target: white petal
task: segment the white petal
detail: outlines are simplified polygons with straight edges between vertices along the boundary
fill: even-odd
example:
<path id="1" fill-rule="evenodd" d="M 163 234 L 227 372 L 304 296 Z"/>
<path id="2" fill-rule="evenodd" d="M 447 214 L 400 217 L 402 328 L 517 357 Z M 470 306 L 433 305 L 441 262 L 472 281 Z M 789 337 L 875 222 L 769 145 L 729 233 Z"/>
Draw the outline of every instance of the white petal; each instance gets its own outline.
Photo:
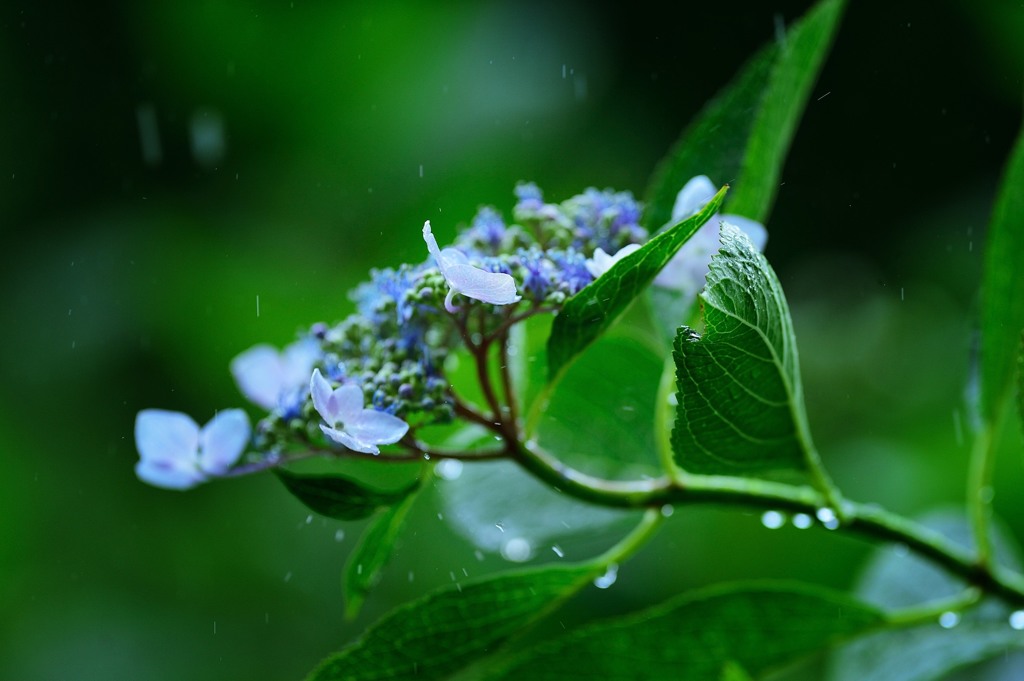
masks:
<path id="1" fill-rule="evenodd" d="M 588 270 L 595 278 L 599 277 L 611 269 L 616 263 L 637 250 L 641 247 L 639 244 L 630 244 L 620 249 L 614 256 L 610 256 L 600 248 L 596 249 L 593 258 L 587 260 L 585 264 Z"/>
<path id="2" fill-rule="evenodd" d="M 186 463 L 195 468 L 197 461 L 197 455 L 199 444 L 199 426 L 193 419 L 184 413 L 155 409 L 148 409 L 138 412 L 135 424 L 135 434 L 136 446 L 143 461 L 167 464 Z"/>
<path id="3" fill-rule="evenodd" d="M 716 188 L 707 176 L 699 175 L 688 181 L 678 194 L 673 208 L 671 222 L 675 222 L 693 215 L 700 211 L 704 206 L 716 193 Z"/>
<path id="4" fill-rule="evenodd" d="M 489 272 L 471 265 L 452 265 L 445 276 L 450 286 L 459 293 L 471 298 L 498 305 L 511 304 L 519 301 L 521 297 L 517 295 L 515 281 L 509 274 Z"/>
<path id="5" fill-rule="evenodd" d="M 442 273 L 447 279 L 446 270 L 446 262 L 442 255 L 436 240 L 431 231 L 430 221 L 428 219 L 424 224 L 422 232 L 423 236 L 428 248 L 428 252 L 433 256 L 438 266 Z"/>
<path id="6" fill-rule="evenodd" d="M 242 394 L 253 403 L 267 410 L 274 409 L 281 394 L 287 387 L 280 353 L 274 348 L 268 345 L 257 345 L 242 353 L 233 359 L 230 366 L 231 371 Z"/>
<path id="7" fill-rule="evenodd" d="M 195 486 L 205 480 L 205 476 L 198 470 L 193 462 L 182 461 L 178 462 L 146 460 L 140 460 L 135 467 L 135 473 L 139 479 L 151 485 L 167 489 L 184 490 Z"/>
<path id="8" fill-rule="evenodd" d="M 361 388 L 355 384 L 349 383 L 335 390 L 332 396 L 332 407 L 339 420 L 347 427 L 350 421 L 358 419 L 363 410 L 364 400 L 364 396 Z"/>
<path id="9" fill-rule="evenodd" d="M 199 466 L 208 474 L 217 475 L 224 473 L 237 461 L 244 451 L 250 439 L 251 429 L 247 414 L 242 409 L 228 409 L 220 412 L 204 426 L 200 434 Z"/>
<path id="10" fill-rule="evenodd" d="M 379 448 L 372 444 L 363 442 L 353 437 L 344 431 L 322 425 L 321 424 L 320 428 L 328 438 L 352 450 L 372 454 L 379 454 Z"/>
<path id="11" fill-rule="evenodd" d="M 330 384 L 320 373 L 319 369 L 315 369 L 310 380 L 310 392 L 315 409 L 326 422 L 331 426 L 335 425 L 339 419 L 339 415 L 332 409 L 332 402 L 331 398 L 333 390 Z"/>
<path id="12" fill-rule="evenodd" d="M 357 418 L 347 422 L 345 430 L 354 437 L 363 442 L 377 444 L 391 444 L 397 442 L 405 435 L 409 428 L 408 424 L 401 419 L 391 414 L 366 408 Z"/>
<path id="13" fill-rule="evenodd" d="M 462 265 L 470 263 L 467 256 L 459 249 L 449 247 L 441 250 L 440 257 L 444 262 L 445 266 L 445 270 L 453 265 Z"/>
<path id="14" fill-rule="evenodd" d="M 730 224 L 742 230 L 750 239 L 755 247 L 759 252 L 763 252 L 767 241 L 767 232 L 764 226 L 760 223 L 742 216 L 729 214 L 724 214 L 720 216 L 723 223 Z"/>

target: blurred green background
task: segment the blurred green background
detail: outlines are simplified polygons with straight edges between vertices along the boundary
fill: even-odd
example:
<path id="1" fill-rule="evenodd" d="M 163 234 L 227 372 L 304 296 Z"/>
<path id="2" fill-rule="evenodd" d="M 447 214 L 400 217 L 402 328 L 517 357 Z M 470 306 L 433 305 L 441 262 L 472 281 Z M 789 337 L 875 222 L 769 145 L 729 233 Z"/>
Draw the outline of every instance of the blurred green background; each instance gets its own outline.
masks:
<path id="1" fill-rule="evenodd" d="M 484 203 L 510 212 L 516 180 L 534 180 L 556 201 L 592 185 L 642 192 L 656 162 L 699 108 L 781 24 L 803 14 L 807 1 L 702 3 L 666 13 L 655 4 L 531 3 L 219 2 L 88 3 L 7 2 L 0 14 L 0 207 L 3 352 L 0 356 L 0 677 L 14 679 L 297 679 L 389 608 L 433 586 L 498 568 L 501 558 L 483 558 L 444 524 L 435 495 L 422 499 L 384 580 L 355 623 L 344 622 L 339 573 L 361 527 L 313 518 L 268 475 L 226 482 L 180 494 L 147 487 L 134 478 L 133 416 L 145 406 L 183 410 L 204 422 L 216 409 L 243 404 L 226 369 L 232 356 L 258 342 L 287 343 L 301 326 L 343 318 L 352 307 L 345 294 L 370 268 L 425 258 L 419 227 L 429 217 L 443 242 Z M 790 296 L 801 349 L 812 427 L 825 460 L 849 495 L 909 513 L 962 499 L 969 430 L 963 403 L 984 232 L 998 176 L 1021 118 L 1024 9 L 1020 2 L 852 3 L 791 150 L 772 219 L 767 252 Z M 634 609 L 691 586 L 746 576 L 788 576 L 848 587 L 869 545 L 818 531 L 766 530 L 744 512 L 688 508 L 605 591 L 587 590 L 566 617 Z M 1020 437 L 1009 432 L 997 476 L 995 507 L 1024 537 Z"/>

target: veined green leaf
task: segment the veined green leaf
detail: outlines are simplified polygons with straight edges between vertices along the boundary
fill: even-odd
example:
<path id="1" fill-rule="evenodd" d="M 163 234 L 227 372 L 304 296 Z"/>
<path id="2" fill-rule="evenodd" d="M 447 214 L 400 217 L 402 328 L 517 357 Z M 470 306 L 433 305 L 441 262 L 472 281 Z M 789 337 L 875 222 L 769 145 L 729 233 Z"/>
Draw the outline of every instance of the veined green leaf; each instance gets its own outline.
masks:
<path id="1" fill-rule="evenodd" d="M 1024 325 L 1024 215 L 1024 131 L 1015 144 L 1007 165 L 988 231 L 982 285 L 981 324 L 981 415 L 991 422 L 1009 397 L 1013 384 L 1013 367 L 1016 360 L 1021 330 Z"/>
<path id="2" fill-rule="evenodd" d="M 1004 656 L 1007 652 L 1024 650 L 1024 633 L 1011 627 L 1009 621 L 1011 608 L 996 600 L 988 600 L 961 614 L 957 613 L 946 623 L 955 625 L 948 629 L 940 625 L 937 617 L 933 623 L 879 632 L 853 642 L 836 651 L 830 658 L 828 681 L 937 681 L 946 677 L 953 670 L 991 658 Z M 961 594 L 967 585 L 924 559 L 889 547 L 876 549 L 856 588 L 857 597 L 885 608 L 912 607 Z M 923 524 L 964 545 L 971 541 L 971 527 L 960 513 L 939 512 L 921 519 Z M 993 538 L 996 556 L 1006 565 L 1016 567 L 1019 563 L 1016 547 L 1008 532 L 998 531 Z"/>
<path id="3" fill-rule="evenodd" d="M 882 613 L 841 593 L 805 585 L 768 583 L 720 586 L 685 595 L 641 612 L 587 626 L 522 654 L 495 679 L 560 680 L 570 678 L 597 678 L 613 681 L 641 678 L 656 680 L 692 679 L 696 681 L 757 677 L 823 648 L 885 625 Z"/>
<path id="4" fill-rule="evenodd" d="M 417 489 L 419 482 L 414 482 L 406 487 L 393 491 L 383 491 L 375 490 L 349 478 L 336 475 L 301 475 L 279 470 L 275 473 L 290 492 L 305 505 L 316 513 L 332 518 L 344 520 L 355 520 L 365 518 L 382 506 L 389 506 L 400 502 Z"/>
<path id="5" fill-rule="evenodd" d="M 424 681 L 443 679 L 488 654 L 532 622 L 542 617 L 604 569 L 599 560 L 584 563 L 541 567 L 507 573 L 446 588 L 399 607 L 372 626 L 357 640 L 341 651 L 329 657 L 308 677 L 307 681 L 390 681 L 394 679 L 415 679 Z"/>
<path id="6" fill-rule="evenodd" d="M 689 472 L 709 474 L 733 474 L 786 469 L 807 469 L 813 450 L 806 422 L 795 337 L 786 301 L 775 273 L 742 231 L 726 224 L 721 228 L 721 252 L 712 259 L 706 288 L 700 297 L 703 306 L 705 331 L 702 336 L 686 326 L 679 329 L 674 350 L 679 391 L 676 423 L 671 439 L 677 463 Z"/>
<path id="7" fill-rule="evenodd" d="M 547 346 L 549 381 L 554 381 L 569 363 L 608 328 L 625 310 L 628 305 L 646 288 L 686 241 L 719 210 L 727 188 L 722 188 L 699 213 L 680 222 L 653 238 L 645 245 L 616 263 L 612 268 L 568 300 L 554 321 Z"/>
<path id="8" fill-rule="evenodd" d="M 347 560 L 343 581 L 343 587 L 346 605 L 346 618 L 351 619 L 357 615 L 368 592 L 376 585 L 382 569 L 390 557 L 396 540 L 405 518 L 417 495 L 412 492 L 400 502 L 380 513 L 364 532 L 358 544 Z"/>
<path id="9" fill-rule="evenodd" d="M 779 184 L 778 180 L 795 128 L 834 36 L 845 0 L 824 0 L 792 26 L 782 42 L 767 45 L 748 62 L 738 76 L 711 101 L 685 131 L 655 172 L 646 195 L 645 226 L 654 232 L 669 220 L 677 192 L 692 177 L 703 174 L 715 181 L 735 184 L 737 190 L 728 203 L 729 211 L 764 223 L 769 214 Z"/>

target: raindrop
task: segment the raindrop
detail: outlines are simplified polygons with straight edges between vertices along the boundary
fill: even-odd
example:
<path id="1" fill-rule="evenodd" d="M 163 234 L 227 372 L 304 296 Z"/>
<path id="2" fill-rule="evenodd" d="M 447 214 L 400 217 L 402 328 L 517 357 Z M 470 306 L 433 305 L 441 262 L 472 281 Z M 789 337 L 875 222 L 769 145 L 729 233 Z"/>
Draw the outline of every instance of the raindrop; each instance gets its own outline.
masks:
<path id="1" fill-rule="evenodd" d="M 503 523 L 499 522 L 495 523 L 495 527 L 504 534 L 504 528 Z"/>
<path id="2" fill-rule="evenodd" d="M 607 589 L 615 583 L 617 578 L 618 565 L 613 563 L 609 565 L 604 574 L 596 578 L 593 582 L 596 587 L 602 589 Z"/>
<path id="3" fill-rule="evenodd" d="M 307 524 L 308 525 L 312 523 L 313 517 L 311 514 L 309 516 L 308 514 L 305 520 L 305 524 Z"/>
<path id="4" fill-rule="evenodd" d="M 409 571 L 408 574 L 408 580 L 410 583 L 414 581 L 414 573 L 413 571 Z"/>
<path id="5" fill-rule="evenodd" d="M 357 575 L 362 575 L 363 571 L 363 565 L 364 564 L 360 563 L 356 566 Z"/>
<path id="6" fill-rule="evenodd" d="M 474 551 L 474 555 L 477 560 L 481 562 L 483 561 L 485 557 L 483 553 L 483 552 L 478 549 Z"/>
<path id="7" fill-rule="evenodd" d="M 831 508 L 825 507 L 817 510 L 816 515 L 817 518 L 827 530 L 836 530 L 839 526 L 839 521 L 835 513 Z"/>
<path id="8" fill-rule="evenodd" d="M 429 461 L 431 458 L 429 454 L 425 452 L 423 454 L 423 459 Z"/>
<path id="9" fill-rule="evenodd" d="M 284 578 L 284 582 L 286 582 L 286 583 L 290 581 L 292 577 L 292 573 L 293 572 L 289 571 L 285 574 Z"/>
<path id="10" fill-rule="evenodd" d="M 994 489 L 990 486 L 984 486 L 979 491 L 979 496 L 982 502 L 987 504 L 992 502 L 995 494 Z"/>
<path id="11" fill-rule="evenodd" d="M 761 522 L 763 526 L 769 529 L 779 529 L 785 524 L 786 518 L 784 514 L 778 511 L 772 510 L 764 512 L 761 517 Z"/>
<path id="12" fill-rule="evenodd" d="M 457 459 L 443 459 L 437 463 L 434 470 L 438 477 L 444 480 L 451 481 L 459 478 L 463 469 L 463 462 Z"/>
<path id="13" fill-rule="evenodd" d="M 557 545 L 553 545 L 551 548 L 554 553 L 560 558 L 564 557 L 564 551 Z"/>
<path id="14" fill-rule="evenodd" d="M 904 557 L 909 555 L 909 547 L 905 544 L 900 543 L 893 545 L 892 550 L 894 554 L 900 557 Z"/>
<path id="15" fill-rule="evenodd" d="M 438 520 L 443 520 L 443 514 L 439 512 L 438 511 L 437 516 Z"/>
<path id="16" fill-rule="evenodd" d="M 1024 630 L 1024 610 L 1018 610 L 1011 613 L 1009 617 L 1009 624 L 1012 629 L 1020 631 L 1020 630 Z"/>
<path id="17" fill-rule="evenodd" d="M 811 527 L 813 523 L 813 519 L 809 514 L 799 513 L 793 516 L 792 521 L 793 526 L 799 529 L 807 529 Z"/>
<path id="18" fill-rule="evenodd" d="M 340 542 L 344 540 L 345 536 L 345 531 L 342 529 L 337 529 L 334 536 L 336 542 Z"/>
<path id="19" fill-rule="evenodd" d="M 948 611 L 940 614 L 938 622 L 941 627 L 945 629 L 953 629 L 960 621 L 960 616 L 958 612 Z"/>
<path id="20" fill-rule="evenodd" d="M 660 511 L 662 516 L 667 518 L 672 516 L 674 512 L 674 507 L 670 504 L 666 504 L 661 507 Z"/>
<path id="21" fill-rule="evenodd" d="M 507 560 L 513 562 L 525 562 L 532 556 L 532 548 L 529 543 L 525 538 L 518 537 L 512 538 L 505 542 L 501 547 L 501 554 Z"/>

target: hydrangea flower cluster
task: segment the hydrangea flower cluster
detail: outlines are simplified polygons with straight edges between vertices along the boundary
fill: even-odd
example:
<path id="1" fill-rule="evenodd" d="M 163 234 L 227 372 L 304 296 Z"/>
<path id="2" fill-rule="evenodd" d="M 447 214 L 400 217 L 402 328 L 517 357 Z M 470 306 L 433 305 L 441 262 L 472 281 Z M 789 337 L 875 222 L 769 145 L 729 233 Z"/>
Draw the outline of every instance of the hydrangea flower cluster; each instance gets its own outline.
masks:
<path id="1" fill-rule="evenodd" d="M 646 242 L 648 233 L 640 224 L 641 207 L 628 192 L 590 189 L 559 204 L 547 203 L 536 184 L 518 184 L 512 222 L 508 224 L 495 208 L 483 207 L 450 247 L 441 249 L 428 221 L 421 230 L 429 256 L 421 263 L 371 271 L 370 279 L 352 292 L 357 311 L 335 325 L 316 324 L 282 351 L 260 344 L 235 357 L 230 369 L 244 397 L 268 412 L 252 433 L 246 413 L 237 409 L 223 411 L 202 429 L 185 414 L 155 410 L 141 411 L 136 422 L 136 441 L 141 459 L 136 470 L 142 480 L 169 489 L 186 489 L 210 479 L 265 469 L 311 453 L 381 455 L 380 446 L 397 445 L 409 456 L 426 453 L 416 438 L 418 428 L 462 418 L 491 427 L 516 418 L 507 375 L 503 375 L 505 405 L 490 385 L 484 387 L 486 406 L 468 404 L 449 381 L 445 369 L 459 352 L 468 352 L 482 368 L 489 360 L 491 347 L 506 352 L 510 327 L 534 314 L 557 313 L 563 303 Z M 694 293 L 702 284 L 712 252 L 717 249 L 718 220 L 714 220 L 693 238 L 659 277 L 656 284 Z M 689 181 L 679 194 L 672 222 L 697 212 L 716 192 L 709 179 L 702 176 Z M 762 245 L 764 227 L 733 216 L 721 216 L 745 228 Z M 482 382 L 490 381 L 487 368 L 477 371 Z"/>

